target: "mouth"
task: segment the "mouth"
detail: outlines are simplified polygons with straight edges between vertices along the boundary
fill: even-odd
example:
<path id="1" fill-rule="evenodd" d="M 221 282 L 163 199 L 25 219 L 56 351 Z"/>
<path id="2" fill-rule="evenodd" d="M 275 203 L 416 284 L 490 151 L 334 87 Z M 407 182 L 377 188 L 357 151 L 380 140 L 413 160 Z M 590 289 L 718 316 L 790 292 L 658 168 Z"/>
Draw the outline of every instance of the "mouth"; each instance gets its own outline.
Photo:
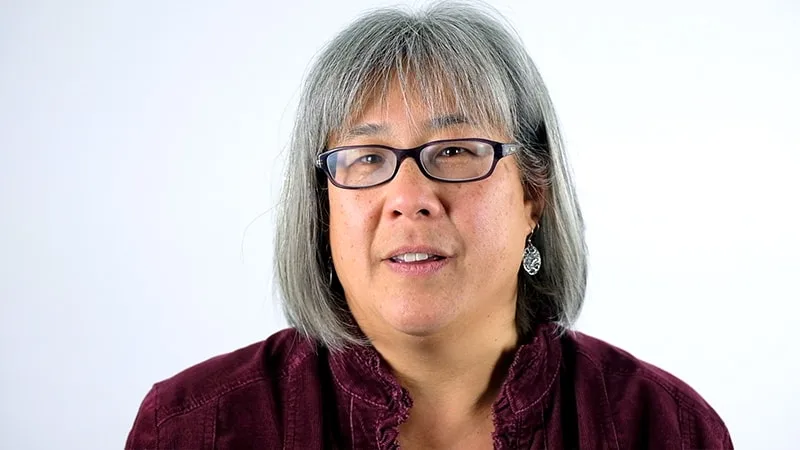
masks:
<path id="1" fill-rule="evenodd" d="M 397 263 L 407 264 L 414 263 L 422 263 L 426 262 L 439 261 L 446 258 L 440 255 L 428 253 L 420 253 L 412 252 L 410 253 L 404 253 L 393 256 L 388 259 L 391 261 Z"/>
<path id="2" fill-rule="evenodd" d="M 452 261 L 453 255 L 447 253 L 443 250 L 432 247 L 408 247 L 395 250 L 391 256 L 385 259 L 389 269 L 395 273 L 402 276 L 422 277 L 435 275 L 446 268 Z"/>

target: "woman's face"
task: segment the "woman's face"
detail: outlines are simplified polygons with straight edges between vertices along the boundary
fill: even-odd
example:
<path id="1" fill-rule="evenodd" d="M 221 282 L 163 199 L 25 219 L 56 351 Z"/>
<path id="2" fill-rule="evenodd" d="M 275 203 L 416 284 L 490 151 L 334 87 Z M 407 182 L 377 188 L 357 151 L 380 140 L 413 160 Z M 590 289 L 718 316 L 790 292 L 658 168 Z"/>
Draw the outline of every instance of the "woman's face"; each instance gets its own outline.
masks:
<path id="1" fill-rule="evenodd" d="M 363 332 L 372 339 L 395 336 L 399 333 L 417 336 L 430 336 L 441 332 L 462 330 L 479 321 L 510 318 L 512 325 L 516 303 L 517 276 L 527 235 L 535 224 L 533 201 L 526 201 L 519 171 L 512 156 L 499 161 L 493 174 L 485 180 L 465 183 L 443 183 L 426 178 L 412 158 L 405 159 L 394 179 L 385 184 L 365 189 L 351 190 L 338 188 L 329 183 L 330 241 L 334 266 L 350 309 Z M 501 134 L 481 132 L 477 126 L 434 118 L 411 96 L 405 104 L 399 87 L 395 86 L 380 105 L 373 101 L 354 122 L 353 132 L 331 137 L 328 148 L 346 145 L 379 144 L 400 148 L 410 148 L 438 139 L 482 138 L 509 143 L 509 137 Z M 400 261 L 399 256 L 410 253 L 436 254 L 439 259 L 411 262 Z"/>

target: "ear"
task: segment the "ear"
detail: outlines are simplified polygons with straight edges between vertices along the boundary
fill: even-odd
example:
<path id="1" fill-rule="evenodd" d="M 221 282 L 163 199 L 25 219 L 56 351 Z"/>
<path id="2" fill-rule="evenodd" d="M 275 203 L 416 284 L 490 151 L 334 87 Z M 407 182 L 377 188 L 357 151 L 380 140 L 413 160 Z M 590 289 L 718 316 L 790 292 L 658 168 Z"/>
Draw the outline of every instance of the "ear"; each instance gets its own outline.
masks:
<path id="1" fill-rule="evenodd" d="M 538 193 L 534 196 L 529 196 L 529 198 L 525 200 L 525 206 L 526 216 L 530 229 L 533 230 L 539 223 L 544 212 L 545 198 L 544 193 Z"/>

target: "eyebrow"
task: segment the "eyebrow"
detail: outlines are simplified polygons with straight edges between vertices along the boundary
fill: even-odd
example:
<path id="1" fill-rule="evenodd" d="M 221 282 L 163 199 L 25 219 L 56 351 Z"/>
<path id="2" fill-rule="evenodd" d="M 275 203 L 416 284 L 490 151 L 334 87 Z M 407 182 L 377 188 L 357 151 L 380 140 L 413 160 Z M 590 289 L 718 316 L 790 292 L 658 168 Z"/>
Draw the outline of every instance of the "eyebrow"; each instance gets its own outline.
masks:
<path id="1" fill-rule="evenodd" d="M 385 124 L 371 123 L 366 123 L 357 125 L 351 128 L 344 134 L 345 138 L 351 138 L 358 137 L 384 135 L 388 133 L 390 127 Z M 447 114 L 449 115 L 438 116 L 429 120 L 427 126 L 428 130 L 439 130 L 458 125 L 471 123 L 464 115 L 458 114 Z"/>
<path id="2" fill-rule="evenodd" d="M 365 123 L 353 127 L 348 130 L 344 135 L 348 138 L 366 136 L 374 136 L 384 134 L 388 131 L 388 127 L 384 124 L 369 123 Z"/>
<path id="3" fill-rule="evenodd" d="M 464 115 L 460 114 L 448 114 L 450 115 L 439 116 L 432 119 L 429 122 L 428 128 L 436 130 L 442 129 L 458 125 L 469 124 L 470 122 Z"/>

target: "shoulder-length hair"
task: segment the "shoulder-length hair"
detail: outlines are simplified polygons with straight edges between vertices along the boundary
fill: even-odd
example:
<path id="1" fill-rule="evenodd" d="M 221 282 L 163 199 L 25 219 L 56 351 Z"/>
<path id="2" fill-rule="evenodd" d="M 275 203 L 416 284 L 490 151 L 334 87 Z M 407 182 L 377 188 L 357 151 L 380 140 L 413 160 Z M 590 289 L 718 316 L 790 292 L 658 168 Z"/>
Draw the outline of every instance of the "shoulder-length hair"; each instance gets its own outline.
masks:
<path id="1" fill-rule="evenodd" d="M 553 107 L 541 77 L 519 39 L 498 13 L 485 6 L 442 1 L 417 12 L 396 8 L 369 11 L 337 35 L 320 53 L 305 79 L 289 148 L 287 168 L 279 208 L 275 246 L 276 272 L 288 323 L 331 349 L 366 344 L 348 308 L 329 259 L 327 179 L 315 166 L 315 157 L 324 150 L 331 135 L 346 126 L 370 100 L 381 99 L 393 82 L 399 82 L 402 92 L 415 91 L 432 112 L 460 113 L 471 123 L 502 130 L 525 148 L 515 154 L 527 198 L 542 201 L 543 211 L 533 240 L 543 257 L 540 272 L 533 277 L 519 271 L 516 323 L 520 335 L 528 334 L 537 321 L 556 321 L 565 330 L 575 323 L 583 302 L 586 282 L 587 262 L 582 218 Z"/>

